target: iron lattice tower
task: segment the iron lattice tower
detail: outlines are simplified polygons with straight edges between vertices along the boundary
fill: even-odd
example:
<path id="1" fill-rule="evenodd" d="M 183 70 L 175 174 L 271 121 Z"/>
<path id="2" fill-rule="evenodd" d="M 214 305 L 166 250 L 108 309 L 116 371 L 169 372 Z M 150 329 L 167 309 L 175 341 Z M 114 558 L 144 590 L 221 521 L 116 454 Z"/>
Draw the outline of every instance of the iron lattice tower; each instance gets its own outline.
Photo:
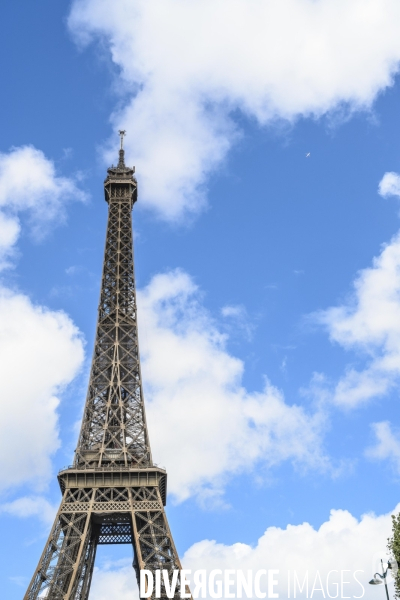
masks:
<path id="1" fill-rule="evenodd" d="M 137 184 L 133 169 L 125 167 L 123 141 L 124 132 L 120 131 L 121 141 L 118 166 L 108 169 L 104 187 L 109 210 L 96 338 L 88 390 L 81 429 L 73 466 L 61 471 L 57 476 L 63 496 L 55 521 L 36 570 L 23 600 L 88 600 L 97 547 L 100 544 L 132 544 L 134 552 L 133 564 L 138 582 L 141 569 L 155 570 L 166 569 L 170 574 L 181 566 L 165 514 L 167 473 L 152 462 L 144 405 L 139 355 L 132 230 L 132 209 L 137 197 Z M 163 584 L 160 596 L 166 598 Z"/>

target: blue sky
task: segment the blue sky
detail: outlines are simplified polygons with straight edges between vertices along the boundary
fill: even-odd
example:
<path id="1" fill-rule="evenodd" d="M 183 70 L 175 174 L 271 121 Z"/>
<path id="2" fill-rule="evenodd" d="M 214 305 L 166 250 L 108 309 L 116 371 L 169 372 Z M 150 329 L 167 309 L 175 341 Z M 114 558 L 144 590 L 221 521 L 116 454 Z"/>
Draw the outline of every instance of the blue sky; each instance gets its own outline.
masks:
<path id="1" fill-rule="evenodd" d="M 9 600 L 20 598 L 35 568 L 60 497 L 55 473 L 72 461 L 86 389 L 95 328 L 107 210 L 102 187 L 107 166 L 117 159 L 118 127 L 126 129 L 127 161 L 136 165 L 140 199 L 134 209 L 135 254 L 144 383 L 154 457 L 169 473 L 168 515 L 179 552 L 187 567 L 307 569 L 362 569 L 367 583 L 390 533 L 390 515 L 399 503 L 400 443 L 398 391 L 400 371 L 400 252 L 399 231 L 400 166 L 399 125 L 400 7 L 395 0 L 340 0 L 212 1 L 156 0 L 150 2 L 117 0 L 24 3 L 18 0 L 3 7 L 0 174 L 0 355 L 4 371 L 0 383 L 3 411 L 0 424 L 2 586 Z M 99 551 L 92 599 L 135 597 L 129 547 L 105 547 Z M 365 597 L 374 598 L 384 591 L 371 587 Z"/>

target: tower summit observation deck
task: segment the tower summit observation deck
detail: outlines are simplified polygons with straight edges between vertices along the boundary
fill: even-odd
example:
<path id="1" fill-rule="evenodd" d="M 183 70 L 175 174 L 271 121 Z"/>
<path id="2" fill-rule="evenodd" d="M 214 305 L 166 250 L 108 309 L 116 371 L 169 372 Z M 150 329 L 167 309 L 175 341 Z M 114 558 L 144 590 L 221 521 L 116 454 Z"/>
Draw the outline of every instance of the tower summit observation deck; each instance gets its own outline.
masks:
<path id="1" fill-rule="evenodd" d="M 153 464 L 144 405 L 138 342 L 137 310 L 134 269 L 132 229 L 132 208 L 137 199 L 137 182 L 134 176 L 135 169 L 125 166 L 123 142 L 125 131 L 120 131 L 121 141 L 118 165 L 109 167 L 104 184 L 106 200 L 109 206 L 108 219 L 96 337 L 87 396 L 80 433 L 73 466 L 61 471 L 58 475 L 62 498 L 53 526 L 35 572 L 23 600 L 88 600 L 98 544 L 132 544 L 134 553 L 134 567 L 138 582 L 140 570 L 167 570 L 172 578 L 172 571 L 182 569 L 171 534 L 164 509 L 166 502 L 167 472 Z M 166 598 L 165 588 L 162 584 L 161 597 Z"/>

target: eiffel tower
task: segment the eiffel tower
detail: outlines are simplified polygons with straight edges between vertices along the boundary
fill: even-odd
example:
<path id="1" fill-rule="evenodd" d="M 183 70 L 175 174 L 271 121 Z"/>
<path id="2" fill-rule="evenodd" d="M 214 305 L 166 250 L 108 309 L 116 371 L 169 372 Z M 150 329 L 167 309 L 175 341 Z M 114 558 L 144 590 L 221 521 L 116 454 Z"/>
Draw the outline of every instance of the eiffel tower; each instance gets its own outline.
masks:
<path id="1" fill-rule="evenodd" d="M 163 508 L 166 504 L 167 472 L 153 463 L 145 414 L 138 343 L 137 312 L 134 271 L 131 216 L 133 205 L 137 199 L 137 184 L 134 174 L 135 169 L 125 166 L 123 143 L 125 132 L 120 130 L 121 142 L 118 165 L 108 169 L 104 185 L 109 210 L 96 338 L 84 415 L 73 465 L 59 472 L 58 479 L 62 494 L 62 500 L 51 531 L 35 572 L 23 600 L 88 600 L 98 544 L 133 544 L 134 566 L 138 583 L 140 570 L 167 570 L 172 580 L 172 570 L 182 569 Z M 161 597 L 166 598 L 165 586 L 161 585 Z"/>

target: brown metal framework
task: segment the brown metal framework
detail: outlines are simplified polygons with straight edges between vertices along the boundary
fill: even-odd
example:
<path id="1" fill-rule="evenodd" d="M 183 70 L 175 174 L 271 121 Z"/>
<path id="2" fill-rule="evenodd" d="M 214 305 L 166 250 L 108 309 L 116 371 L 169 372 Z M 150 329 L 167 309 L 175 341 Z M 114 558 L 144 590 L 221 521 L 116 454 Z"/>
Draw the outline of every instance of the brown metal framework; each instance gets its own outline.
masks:
<path id="1" fill-rule="evenodd" d="M 132 544 L 134 551 L 134 567 L 138 581 L 141 568 L 154 571 L 165 568 L 170 574 L 181 566 L 164 511 L 166 500 L 166 471 L 153 465 L 145 414 L 139 356 L 131 213 L 137 197 L 137 184 L 133 170 L 125 166 L 123 144 L 124 132 L 120 132 L 121 140 L 118 166 L 109 168 L 105 184 L 105 198 L 109 205 L 109 211 L 96 338 L 87 397 L 81 429 L 73 466 L 60 472 L 58 478 L 63 497 L 52 529 L 36 570 L 23 600 L 88 600 L 96 553 L 98 544 Z M 161 598 L 167 597 L 162 584 Z"/>

